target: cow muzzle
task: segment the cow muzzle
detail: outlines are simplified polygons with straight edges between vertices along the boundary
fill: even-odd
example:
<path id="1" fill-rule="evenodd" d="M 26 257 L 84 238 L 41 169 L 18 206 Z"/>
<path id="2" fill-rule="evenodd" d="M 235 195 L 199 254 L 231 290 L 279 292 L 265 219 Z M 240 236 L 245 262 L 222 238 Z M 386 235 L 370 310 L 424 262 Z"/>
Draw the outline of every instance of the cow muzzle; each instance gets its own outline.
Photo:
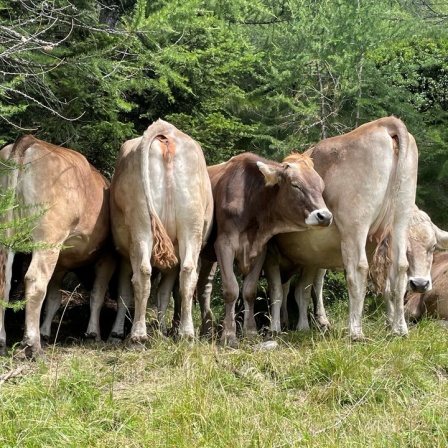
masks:
<path id="1" fill-rule="evenodd" d="M 430 277 L 429 279 L 425 277 L 410 277 L 408 281 L 408 290 L 414 292 L 420 293 L 424 293 L 431 290 L 432 288 L 432 283 Z"/>
<path id="2" fill-rule="evenodd" d="M 305 224 L 309 225 L 310 226 L 318 226 L 325 227 L 329 226 L 332 222 L 333 216 L 331 212 L 327 209 L 320 209 L 313 211 L 305 220 Z"/>

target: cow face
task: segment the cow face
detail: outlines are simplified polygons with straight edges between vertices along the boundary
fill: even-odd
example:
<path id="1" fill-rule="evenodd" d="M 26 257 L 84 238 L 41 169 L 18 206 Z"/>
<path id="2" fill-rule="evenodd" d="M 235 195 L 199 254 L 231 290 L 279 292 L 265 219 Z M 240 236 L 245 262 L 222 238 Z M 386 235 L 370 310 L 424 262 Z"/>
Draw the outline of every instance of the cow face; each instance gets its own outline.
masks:
<path id="1" fill-rule="evenodd" d="M 427 214 L 418 209 L 414 209 L 413 217 L 408 232 L 407 258 L 409 263 L 408 278 L 408 290 L 411 291 L 421 293 L 431 290 L 432 286 L 431 275 L 431 268 L 433 260 L 433 254 L 436 247 L 437 241 L 432 225 L 431 221 Z"/>
<path id="2" fill-rule="evenodd" d="M 295 163 L 284 163 L 279 166 L 271 166 L 259 161 L 256 163 L 265 178 L 265 186 L 271 187 L 278 184 L 278 194 L 275 206 L 281 212 L 285 219 L 292 221 L 300 227 L 325 227 L 330 225 L 332 221 L 332 214 L 327 208 L 322 196 L 324 188 L 324 182 L 314 169 L 310 157 L 304 156 Z"/>

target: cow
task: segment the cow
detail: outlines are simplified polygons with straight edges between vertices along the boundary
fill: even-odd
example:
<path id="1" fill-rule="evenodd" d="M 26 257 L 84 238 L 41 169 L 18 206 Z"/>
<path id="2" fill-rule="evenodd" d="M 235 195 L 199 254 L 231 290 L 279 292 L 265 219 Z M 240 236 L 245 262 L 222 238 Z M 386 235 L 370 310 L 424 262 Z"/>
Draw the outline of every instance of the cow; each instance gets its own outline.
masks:
<path id="1" fill-rule="evenodd" d="M 124 336 L 123 329 L 126 312 L 134 296 L 135 306 L 133 322 L 129 339 L 130 344 L 137 346 L 147 340 L 145 313 L 151 286 L 151 273 L 155 267 L 162 273 L 162 279 L 158 286 L 159 296 L 158 303 L 159 319 L 163 327 L 165 319 L 166 303 L 178 275 L 181 300 L 180 321 L 178 335 L 189 340 L 195 337 L 191 310 L 193 294 L 197 283 L 199 252 L 210 234 L 213 218 L 213 200 L 210 182 L 202 149 L 197 142 L 168 122 L 158 120 L 148 127 L 143 136 L 127 141 L 122 145 L 111 184 L 111 223 L 115 247 L 121 255 L 118 295 L 119 299 L 117 316 L 110 335 L 110 339 L 120 339 Z"/>
<path id="2" fill-rule="evenodd" d="M 406 254 L 408 229 L 415 202 L 418 160 L 418 153 L 415 141 L 402 121 L 394 117 L 387 117 L 362 125 L 349 133 L 323 140 L 304 153 L 313 159 L 315 169 L 324 180 L 325 186 L 323 197 L 334 217 L 334 224 L 314 235 L 312 230 L 293 234 L 280 234 L 274 240 L 283 256 L 301 267 L 320 268 L 345 268 L 349 297 L 349 316 L 348 323 L 349 335 L 354 341 L 363 339 L 362 314 L 369 270 L 369 260 L 373 260 L 370 269 L 381 290 L 385 288 L 386 278 L 390 279 L 394 315 L 392 319 L 392 332 L 405 336 L 408 332 L 404 315 L 403 300 L 406 289 L 408 264 Z M 273 303 L 273 322 L 270 328 L 279 332 L 280 305 L 282 301 L 282 292 L 279 268 L 273 263 L 269 273 L 271 280 L 271 299 Z M 284 161 L 293 161 L 301 155 L 290 154 Z M 387 257 L 379 256 L 384 252 L 376 248 L 387 247 Z M 316 260 L 315 253 L 321 254 L 320 260 Z M 380 260 L 391 260 L 381 264 Z"/>
<path id="3" fill-rule="evenodd" d="M 425 212 L 414 206 L 412 217 L 408 230 L 407 251 L 407 258 L 409 263 L 407 289 L 410 292 L 422 293 L 431 290 L 432 285 L 431 276 L 431 267 L 435 248 L 448 249 L 448 232 L 443 231 L 433 224 L 430 218 Z M 322 294 L 323 282 L 326 269 L 320 269 L 313 266 L 304 266 L 301 270 L 301 276 L 295 290 L 295 296 L 299 310 L 299 318 L 296 330 L 309 330 L 307 311 L 312 285 L 315 293 L 314 310 L 316 321 L 321 328 L 326 329 L 330 327 L 324 307 Z M 299 266 L 293 260 L 282 259 L 280 250 L 272 240 L 266 260 L 267 269 L 269 274 L 269 265 L 278 264 L 286 277 Z M 385 299 L 388 323 L 392 324 L 394 311 L 390 299 L 390 287 L 387 283 L 385 290 L 379 292 L 383 293 Z M 284 290 L 282 308 L 282 326 L 286 325 L 288 320 L 286 306 L 286 299 L 289 288 L 289 281 L 283 286 Z M 314 257 L 316 262 L 325 265 L 325 260 L 329 253 L 319 252 L 307 252 L 307 257 Z M 313 237 L 312 231 L 306 234 L 291 235 L 292 244 L 305 244 L 299 240 L 305 236 Z M 334 269 L 342 268 L 342 253 L 339 262 L 332 266 L 326 265 Z M 337 259 L 337 253 L 330 256 L 332 260 Z M 309 247 L 311 251 L 316 246 L 310 243 Z"/>
<path id="4" fill-rule="evenodd" d="M 36 139 L 31 135 L 25 135 L 16 142 L 3 148 L 0 153 L 0 158 L 14 165 L 7 173 L 1 176 L 1 186 L 13 190 L 19 207 L 15 211 L 9 210 L 3 218 L 3 222 L 32 215 L 39 204 L 45 211 L 33 225 L 30 240 L 33 245 L 30 264 L 25 275 L 25 332 L 21 344 L 27 357 L 34 358 L 42 352 L 41 336 L 49 338 L 51 319 L 61 302 L 60 284 L 66 272 L 80 267 L 91 266 L 95 270 L 96 276 L 91 296 L 91 312 L 87 333 L 91 337 L 100 340 L 99 315 L 109 280 L 115 267 L 109 217 L 109 183 L 80 153 Z M 5 303 L 9 301 L 14 248 L 1 247 L 0 293 Z M 4 308 L 0 307 L 0 346 L 2 354 L 6 354 L 6 338 L 4 322 Z M 47 318 L 39 330 L 41 307 L 48 292 Z"/>
<path id="5" fill-rule="evenodd" d="M 242 290 L 245 307 L 244 329 L 248 335 L 256 333 L 257 329 L 253 314 L 256 288 L 266 252 L 266 245 L 269 239 L 280 232 L 298 231 L 310 228 L 325 228 L 332 222 L 332 215 L 322 198 L 324 183 L 313 168 L 312 160 L 306 155 L 297 158 L 291 163 L 280 163 L 268 160 L 252 153 L 244 153 L 233 157 L 225 163 L 208 167 L 215 205 L 215 214 L 213 236 L 202 253 L 198 290 L 203 320 L 203 329 L 210 321 L 210 289 L 206 289 L 214 260 L 218 261 L 221 273 L 223 293 L 226 308 L 221 341 L 231 346 L 237 344 L 235 316 L 235 304 L 239 294 L 239 289 L 234 270 L 234 262 L 245 277 Z"/>
<path id="6" fill-rule="evenodd" d="M 441 319 L 448 319 L 448 252 L 435 251 L 431 273 L 433 286 L 431 290 L 422 294 L 414 292 L 408 294 L 405 299 L 405 312 L 406 318 L 410 321 L 418 321 L 426 313 L 431 316 Z"/>

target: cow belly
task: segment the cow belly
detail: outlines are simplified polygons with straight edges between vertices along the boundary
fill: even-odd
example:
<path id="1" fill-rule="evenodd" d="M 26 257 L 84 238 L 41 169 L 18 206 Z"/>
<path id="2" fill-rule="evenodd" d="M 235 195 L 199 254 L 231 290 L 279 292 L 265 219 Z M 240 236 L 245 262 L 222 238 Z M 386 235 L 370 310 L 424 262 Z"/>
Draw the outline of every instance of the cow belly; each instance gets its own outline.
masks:
<path id="1" fill-rule="evenodd" d="M 340 237 L 337 227 L 333 225 L 327 228 L 316 230 L 311 230 L 277 235 L 276 242 L 282 255 L 288 258 L 296 264 L 307 266 L 314 266 L 324 268 L 339 268 L 343 267 Z"/>

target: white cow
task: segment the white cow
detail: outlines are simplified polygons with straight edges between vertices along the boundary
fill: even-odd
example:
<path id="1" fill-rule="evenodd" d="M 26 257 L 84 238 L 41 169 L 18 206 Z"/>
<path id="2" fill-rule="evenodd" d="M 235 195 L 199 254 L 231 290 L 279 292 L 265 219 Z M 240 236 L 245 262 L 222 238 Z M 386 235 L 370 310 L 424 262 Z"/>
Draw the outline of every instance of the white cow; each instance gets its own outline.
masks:
<path id="1" fill-rule="evenodd" d="M 396 334 L 405 335 L 408 331 L 404 317 L 403 298 L 406 290 L 408 263 L 406 255 L 408 227 L 412 216 L 416 190 L 418 155 L 415 140 L 401 121 L 393 117 L 387 117 L 363 125 L 347 134 L 323 140 L 307 152 L 313 159 L 315 168 L 325 182 L 324 199 L 334 217 L 333 225 L 316 233 L 311 231 L 282 234 L 275 236 L 275 242 L 283 256 L 296 263 L 297 267 L 332 268 L 338 266 L 345 269 L 349 296 L 349 334 L 353 340 L 363 339 L 362 314 L 369 267 L 383 290 L 388 277 L 391 285 L 393 308 L 392 329 Z M 269 270 L 273 311 L 271 330 L 275 332 L 280 330 L 280 306 L 282 302 L 281 280 L 278 264 L 272 263 Z M 387 247 L 387 257 L 381 257 L 384 251 L 376 251 L 380 247 Z M 320 253 L 322 259 L 316 262 L 315 253 Z M 284 161 L 294 161 L 294 155 L 290 155 Z M 388 244 L 383 246 L 387 238 Z"/>
<path id="2" fill-rule="evenodd" d="M 407 288 L 409 292 L 422 293 L 432 290 L 431 274 L 431 267 L 435 248 L 448 249 L 448 233 L 440 229 L 432 223 L 430 217 L 424 212 L 415 206 L 408 232 L 407 258 L 409 263 Z M 316 320 L 319 326 L 325 329 L 331 327 L 324 308 L 322 290 L 326 269 L 320 269 L 313 266 L 306 266 L 301 269 L 301 276 L 294 292 L 299 311 L 299 318 L 296 330 L 309 330 L 307 311 L 312 289 L 314 289 L 315 295 L 314 311 Z M 280 260 L 281 254 L 276 246 L 271 246 L 267 260 L 267 264 L 274 262 L 280 262 L 280 266 L 286 276 L 290 275 L 292 266 L 291 260 Z M 389 283 L 387 283 L 383 294 L 385 299 L 388 322 L 392 324 L 394 312 Z M 286 305 L 287 292 L 289 291 L 289 280 L 283 285 L 284 293 L 282 307 L 282 326 L 287 325 L 288 319 Z M 326 253 L 318 252 L 307 254 L 315 257 L 316 262 L 328 267 L 325 261 Z M 339 269 L 342 265 L 342 254 L 339 264 L 330 267 Z M 297 235 L 298 240 L 303 235 Z M 312 233 L 307 234 L 312 237 Z"/>
<path id="3" fill-rule="evenodd" d="M 167 299 L 178 274 L 181 299 L 181 312 L 179 335 L 188 338 L 195 337 L 191 312 L 193 294 L 196 286 L 199 253 L 210 232 L 213 216 L 213 202 L 210 182 L 203 153 L 198 143 L 165 121 L 158 120 L 145 131 L 142 137 L 127 141 L 122 146 L 111 185 L 111 221 L 115 245 L 122 257 L 119 285 L 119 303 L 117 317 L 111 332 L 111 338 L 122 337 L 125 315 L 134 295 L 135 309 L 130 338 L 132 343 L 145 342 L 147 338 L 145 315 L 151 284 L 151 274 L 154 266 L 162 272 L 162 279 L 159 285 L 159 318 L 164 326 Z"/>

